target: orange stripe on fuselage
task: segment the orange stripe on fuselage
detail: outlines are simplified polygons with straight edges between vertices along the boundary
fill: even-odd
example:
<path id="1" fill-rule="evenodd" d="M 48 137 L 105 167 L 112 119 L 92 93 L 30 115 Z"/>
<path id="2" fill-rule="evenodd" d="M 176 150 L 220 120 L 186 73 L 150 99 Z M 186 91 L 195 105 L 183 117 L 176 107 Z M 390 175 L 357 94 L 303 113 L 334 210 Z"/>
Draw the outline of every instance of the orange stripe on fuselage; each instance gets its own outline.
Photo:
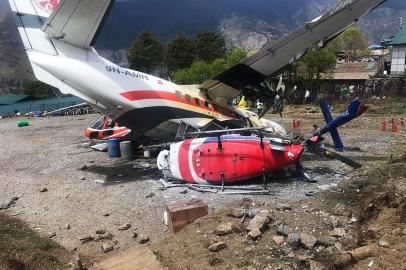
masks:
<path id="1" fill-rule="evenodd" d="M 237 118 L 236 114 L 230 110 L 226 108 L 211 104 L 207 108 L 205 105 L 206 100 L 202 100 L 201 98 L 197 98 L 200 100 L 200 105 L 196 103 L 195 97 L 191 96 L 191 100 L 190 102 L 186 100 L 186 96 L 182 94 L 182 98 L 178 98 L 176 94 L 171 92 L 150 90 L 137 90 L 135 91 L 130 91 L 121 93 L 119 94 L 131 101 L 150 99 L 159 99 L 172 101 L 177 102 L 184 104 L 191 105 L 198 108 L 203 109 L 207 111 L 214 112 L 227 116 L 231 118 Z"/>

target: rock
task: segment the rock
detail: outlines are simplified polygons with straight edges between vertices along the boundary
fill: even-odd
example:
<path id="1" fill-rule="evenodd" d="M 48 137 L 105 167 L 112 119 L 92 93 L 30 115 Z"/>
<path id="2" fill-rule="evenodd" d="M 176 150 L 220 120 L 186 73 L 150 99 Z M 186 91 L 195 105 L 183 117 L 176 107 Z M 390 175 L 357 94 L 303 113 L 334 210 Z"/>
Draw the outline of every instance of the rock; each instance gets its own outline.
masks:
<path id="1" fill-rule="evenodd" d="M 91 236 L 83 236 L 78 239 L 82 242 L 80 243 L 83 244 L 91 241 L 95 239 Z"/>
<path id="2" fill-rule="evenodd" d="M 289 233 L 286 239 L 286 242 L 290 245 L 295 248 L 299 247 L 299 233 Z"/>
<path id="3" fill-rule="evenodd" d="M 95 241 L 109 240 L 113 239 L 114 236 L 110 233 L 107 233 L 103 234 L 98 234 L 95 239 Z"/>
<path id="4" fill-rule="evenodd" d="M 118 245 L 119 241 L 118 243 L 118 240 L 114 239 L 116 240 L 113 240 L 114 245 Z"/>
<path id="5" fill-rule="evenodd" d="M 227 246 L 225 242 L 218 242 L 216 243 L 215 243 L 211 245 L 210 245 L 208 249 L 212 252 L 217 252 L 221 250 L 226 248 Z"/>
<path id="6" fill-rule="evenodd" d="M 128 230 L 131 226 L 132 225 L 128 223 L 126 224 L 125 224 L 119 227 L 118 230 L 123 230 L 121 231 L 125 230 Z"/>
<path id="7" fill-rule="evenodd" d="M 393 230 L 392 229 L 392 234 L 395 235 L 400 235 L 402 233 L 402 229 L 401 228 L 397 228 Z"/>
<path id="8" fill-rule="evenodd" d="M 246 216 L 247 211 L 245 209 L 239 208 L 233 208 L 230 214 L 230 216 L 234 217 L 235 218 L 240 218 L 244 216 L 245 214 Z"/>
<path id="9" fill-rule="evenodd" d="M 384 240 L 380 240 L 378 243 L 378 245 L 384 247 L 389 246 L 389 243 L 388 242 Z"/>
<path id="10" fill-rule="evenodd" d="M 149 242 L 150 240 L 149 236 L 144 235 L 140 234 L 142 235 L 139 235 L 138 243 L 143 244 L 145 244 Z"/>
<path id="11" fill-rule="evenodd" d="M 67 224 L 65 227 L 66 230 L 69 230 L 71 228 L 70 224 Z"/>
<path id="12" fill-rule="evenodd" d="M 133 232 L 131 237 L 135 239 L 136 238 L 138 237 L 138 233 L 137 232 Z"/>
<path id="13" fill-rule="evenodd" d="M 239 224 L 234 224 L 233 222 L 232 229 L 234 233 L 241 233 L 243 230 L 241 226 L 243 225 Z"/>
<path id="14" fill-rule="evenodd" d="M 105 234 L 105 230 L 101 229 L 97 230 L 96 229 L 96 234 Z"/>
<path id="15" fill-rule="evenodd" d="M 349 253 L 345 253 L 337 256 L 335 261 L 334 264 L 338 269 L 342 269 L 352 261 L 352 258 L 350 254 Z"/>
<path id="16" fill-rule="evenodd" d="M 283 211 L 290 210 L 288 211 L 292 210 L 291 206 L 288 204 L 277 204 L 275 207 L 276 210 L 279 211 Z"/>
<path id="17" fill-rule="evenodd" d="M 209 260 L 209 265 L 212 266 L 216 266 L 222 264 L 224 261 L 222 259 L 215 257 L 211 258 Z"/>
<path id="18" fill-rule="evenodd" d="M 111 215 L 108 213 L 103 214 L 104 217 L 107 217 Z"/>
<path id="19" fill-rule="evenodd" d="M 310 270 L 326 270 L 326 267 L 325 267 L 320 263 L 316 261 L 312 260 L 309 260 L 309 266 Z"/>
<path id="20" fill-rule="evenodd" d="M 84 176 L 79 179 L 82 180 L 82 181 L 86 179 L 85 178 Z"/>
<path id="21" fill-rule="evenodd" d="M 272 239 L 276 245 L 281 245 L 285 242 L 284 240 L 284 236 L 273 236 Z"/>
<path id="22" fill-rule="evenodd" d="M 39 192 L 44 193 L 42 192 L 47 192 L 48 190 L 48 189 L 44 187 L 44 188 L 39 189 Z"/>
<path id="23" fill-rule="evenodd" d="M 233 232 L 233 222 L 229 222 L 225 223 L 218 225 L 215 231 L 216 235 L 221 236 L 234 233 Z"/>
<path id="24" fill-rule="evenodd" d="M 183 190 L 178 193 L 183 194 L 187 194 L 188 192 L 188 190 L 186 189 Z"/>
<path id="25" fill-rule="evenodd" d="M 283 225 L 279 225 L 281 226 L 278 226 L 277 230 L 277 234 L 280 235 L 284 236 L 288 236 L 290 232 L 290 230 L 287 226 Z"/>
<path id="26" fill-rule="evenodd" d="M 254 209 L 249 209 L 247 212 L 247 214 L 249 218 L 253 218 L 258 214 L 260 210 L 256 208 Z"/>
<path id="27" fill-rule="evenodd" d="M 81 169 L 82 171 L 87 169 L 87 167 L 88 166 L 84 165 L 80 167 L 80 171 Z"/>
<path id="28" fill-rule="evenodd" d="M 307 249 L 312 249 L 315 245 L 318 239 L 306 233 L 300 233 L 299 236 L 299 241 L 300 245 Z"/>
<path id="29" fill-rule="evenodd" d="M 151 193 L 144 197 L 146 198 L 150 198 L 155 196 L 155 194 L 151 192 Z"/>
<path id="30" fill-rule="evenodd" d="M 321 245 L 325 247 L 333 246 L 336 240 L 336 238 L 329 236 L 321 236 L 317 238 L 317 244 Z"/>
<path id="31" fill-rule="evenodd" d="M 255 230 L 251 230 L 248 234 L 248 236 L 247 234 L 248 238 L 255 241 L 256 240 L 260 237 L 262 233 L 261 232 L 259 229 L 253 229 Z"/>
<path id="32" fill-rule="evenodd" d="M 335 242 L 334 245 L 335 248 L 340 251 L 342 250 L 343 246 L 340 242 Z"/>
<path id="33" fill-rule="evenodd" d="M 78 257 L 76 258 L 75 259 L 75 260 L 73 264 L 73 270 L 84 270 L 83 264 L 82 263 L 79 257 Z"/>
<path id="34" fill-rule="evenodd" d="M 103 243 L 101 246 L 103 253 L 107 253 L 113 250 L 114 249 L 113 245 L 112 245 L 108 243 Z"/>
<path id="35" fill-rule="evenodd" d="M 261 210 L 263 211 L 258 212 L 256 216 L 251 220 L 247 227 L 247 230 L 250 231 L 258 229 L 258 230 L 262 230 L 267 226 L 270 221 L 269 216 L 269 211 L 265 210 Z"/>
<path id="36" fill-rule="evenodd" d="M 50 234 L 49 232 L 48 238 L 52 238 L 56 236 L 56 232 L 51 232 Z"/>
<path id="37" fill-rule="evenodd" d="M 350 251 L 351 257 L 356 261 L 364 260 L 365 259 L 369 257 L 376 256 L 378 253 L 378 246 L 375 244 L 369 244 L 369 245 L 358 248 L 354 250 Z"/>
<path id="38" fill-rule="evenodd" d="M 333 214 L 340 216 L 351 217 L 352 215 L 352 210 L 344 206 L 343 204 L 339 203 L 334 207 L 333 212 Z"/>
<path id="39" fill-rule="evenodd" d="M 296 257 L 299 262 L 305 262 L 309 260 L 309 259 L 313 259 L 314 257 L 313 255 L 301 254 L 297 255 Z"/>
<path id="40" fill-rule="evenodd" d="M 345 230 L 342 228 L 336 228 L 329 234 L 333 237 L 343 237 L 345 234 Z"/>

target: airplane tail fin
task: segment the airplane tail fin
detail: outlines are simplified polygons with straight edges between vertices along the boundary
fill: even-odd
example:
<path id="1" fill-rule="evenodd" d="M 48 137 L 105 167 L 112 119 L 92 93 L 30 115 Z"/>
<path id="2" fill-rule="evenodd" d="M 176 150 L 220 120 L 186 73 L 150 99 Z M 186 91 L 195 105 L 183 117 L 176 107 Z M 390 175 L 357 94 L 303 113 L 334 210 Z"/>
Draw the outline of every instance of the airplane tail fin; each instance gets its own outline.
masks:
<path id="1" fill-rule="evenodd" d="M 17 24 L 18 30 L 26 51 L 31 50 L 53 55 L 57 55 L 57 52 L 52 42 L 49 38 L 47 34 L 42 31 L 41 28 L 57 4 L 57 0 L 50 0 L 46 1 L 36 0 L 9 0 L 10 5 Z"/>
<path id="2" fill-rule="evenodd" d="M 90 62 L 97 62 L 101 61 L 101 57 L 92 49 L 92 47 L 114 1 L 115 0 L 9 0 L 10 5 L 17 23 L 18 29 L 26 51 L 34 74 L 37 80 L 41 81 L 57 88 L 64 94 L 73 94 L 91 103 L 105 107 L 103 104 L 99 104 L 80 89 L 77 89 L 73 86 L 67 84 L 63 78 L 55 76 L 54 70 L 63 68 L 66 63 L 71 60 L 78 61 L 83 63 Z"/>
<path id="3" fill-rule="evenodd" d="M 323 100 L 320 105 L 322 112 L 326 122 L 326 125 L 318 131 L 318 134 L 322 135 L 329 132 L 331 136 L 337 150 L 342 151 L 345 149 L 340 136 L 337 129 L 341 126 L 347 123 L 361 115 L 369 108 L 360 102 L 359 98 L 357 98 L 352 101 L 348 107 L 347 111 L 341 114 L 341 115 L 334 119 L 332 117 L 329 106 L 326 100 Z"/>

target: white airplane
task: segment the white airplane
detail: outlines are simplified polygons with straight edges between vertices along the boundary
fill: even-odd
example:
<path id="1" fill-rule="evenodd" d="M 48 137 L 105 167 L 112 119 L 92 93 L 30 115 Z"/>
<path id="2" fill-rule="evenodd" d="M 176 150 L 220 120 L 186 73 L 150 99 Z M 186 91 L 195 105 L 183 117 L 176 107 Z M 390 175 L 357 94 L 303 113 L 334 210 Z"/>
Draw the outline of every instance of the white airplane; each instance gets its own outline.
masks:
<path id="1" fill-rule="evenodd" d="M 283 136 L 286 132 L 283 127 L 272 121 L 261 118 L 255 113 L 235 108 L 232 104 L 232 100 L 241 95 L 241 90 L 260 84 L 268 77 L 303 55 L 310 46 L 317 45 L 321 48 L 330 40 L 350 26 L 356 20 L 381 4 L 386 0 L 345 0 L 323 15 L 275 42 L 266 45 L 262 49 L 225 72 L 199 86 L 184 87 L 151 75 L 120 67 L 98 55 L 93 45 L 114 1 L 109 0 L 9 0 L 13 12 L 17 21 L 19 31 L 34 74 L 37 79 L 59 89 L 62 93 L 75 95 L 85 100 L 100 112 L 115 120 L 121 125 L 131 129 L 135 138 L 150 137 L 160 139 L 173 137 L 180 122 L 185 123 L 199 130 L 253 127 L 259 127 Z"/>

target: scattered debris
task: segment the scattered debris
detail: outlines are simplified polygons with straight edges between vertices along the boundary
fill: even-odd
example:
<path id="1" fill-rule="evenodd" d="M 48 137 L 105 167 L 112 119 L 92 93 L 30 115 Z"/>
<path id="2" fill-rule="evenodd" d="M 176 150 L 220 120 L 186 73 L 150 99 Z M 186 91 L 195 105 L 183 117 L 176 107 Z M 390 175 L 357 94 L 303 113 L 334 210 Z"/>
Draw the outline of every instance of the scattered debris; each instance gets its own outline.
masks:
<path id="1" fill-rule="evenodd" d="M 380 240 L 378 243 L 378 245 L 382 247 L 386 247 L 390 245 L 389 244 L 388 242 L 384 240 Z"/>
<path id="2" fill-rule="evenodd" d="M 44 188 L 39 189 L 39 192 L 44 193 L 42 192 L 47 192 L 48 190 L 48 189 L 44 187 Z"/>
<path id="3" fill-rule="evenodd" d="M 351 217 L 352 215 L 352 211 L 353 210 L 349 209 L 342 204 L 340 203 L 339 203 L 334 207 L 333 212 L 333 214 L 340 216 Z"/>
<path id="4" fill-rule="evenodd" d="M 149 194 L 144 197 L 146 198 L 150 198 L 155 196 L 155 194 L 151 192 L 150 194 L 149 192 Z"/>
<path id="5" fill-rule="evenodd" d="M 336 238 L 329 236 L 321 236 L 317 238 L 317 244 L 321 245 L 325 247 L 333 246 L 336 240 Z"/>
<path id="6" fill-rule="evenodd" d="M 217 242 L 217 243 L 210 245 L 208 249 L 212 252 L 217 252 L 221 250 L 226 248 L 227 246 L 225 242 Z"/>
<path id="7" fill-rule="evenodd" d="M 299 246 L 299 233 L 290 233 L 287 235 L 286 242 L 287 243 L 293 247 L 294 248 L 298 248 Z"/>
<path id="8" fill-rule="evenodd" d="M 52 238 L 56 236 L 56 232 L 51 232 L 50 234 L 49 232 L 48 238 Z"/>
<path id="9" fill-rule="evenodd" d="M 108 149 L 107 143 L 102 143 L 98 144 L 91 146 L 92 149 L 102 152 L 106 152 Z"/>
<path id="10" fill-rule="evenodd" d="M 98 230 L 97 229 L 95 233 L 98 234 L 105 234 L 105 230 L 101 229 Z"/>
<path id="11" fill-rule="evenodd" d="M 18 197 L 14 197 L 10 199 L 9 202 L 2 204 L 0 204 L 0 210 L 2 210 L 9 209 L 13 204 L 14 206 L 15 202 L 20 198 Z"/>
<path id="12" fill-rule="evenodd" d="M 276 210 L 279 211 L 288 211 L 292 210 L 292 207 L 288 204 L 277 204 L 275 207 Z"/>
<path id="13" fill-rule="evenodd" d="M 125 224 L 119 227 L 118 230 L 123 230 L 121 231 L 125 230 L 128 230 L 131 226 L 132 225 L 128 223 L 126 224 Z"/>
<path id="14" fill-rule="evenodd" d="M 108 243 L 105 243 L 101 244 L 101 246 L 103 253 L 107 253 L 113 250 L 114 249 L 113 245 L 112 245 Z"/>
<path id="15" fill-rule="evenodd" d="M 138 163 L 133 166 L 134 169 L 142 170 L 146 170 L 150 168 L 151 167 L 150 163 L 149 163 L 143 162 L 145 163 Z"/>
<path id="16" fill-rule="evenodd" d="M 186 189 L 183 190 L 178 193 L 183 194 L 187 194 L 188 192 L 188 190 Z"/>
<path id="17" fill-rule="evenodd" d="M 305 196 L 312 196 L 316 195 L 317 192 L 313 191 L 306 191 L 305 194 Z"/>
<path id="18" fill-rule="evenodd" d="M 112 240 L 114 236 L 110 233 L 107 233 L 103 234 L 98 234 L 94 240 L 97 241 L 108 240 Z"/>
<path id="19" fill-rule="evenodd" d="M 144 244 L 149 242 L 150 240 L 149 236 L 148 236 L 141 234 L 140 233 L 138 241 L 140 244 Z"/>
<path id="20" fill-rule="evenodd" d="M 79 238 L 79 239 L 81 243 L 82 244 L 90 242 L 94 240 L 95 239 L 91 236 L 83 236 Z"/>

